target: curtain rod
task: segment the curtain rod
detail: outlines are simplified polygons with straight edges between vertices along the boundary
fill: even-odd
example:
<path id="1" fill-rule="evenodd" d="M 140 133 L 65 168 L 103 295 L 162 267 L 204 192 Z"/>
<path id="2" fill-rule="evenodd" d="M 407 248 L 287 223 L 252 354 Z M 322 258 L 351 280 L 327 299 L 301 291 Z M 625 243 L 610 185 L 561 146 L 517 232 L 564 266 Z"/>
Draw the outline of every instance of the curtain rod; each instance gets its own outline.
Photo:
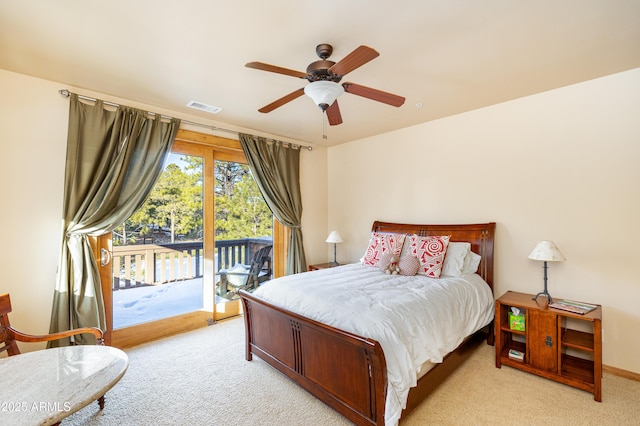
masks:
<path id="1" fill-rule="evenodd" d="M 230 133 L 237 135 L 239 135 L 238 131 L 222 128 L 217 126 L 204 124 L 182 119 L 181 118 L 181 123 L 185 123 L 191 125 L 207 128 L 214 131 L 218 131 Z M 310 152 L 313 148 L 309 146 L 287 142 L 283 142 L 294 148 L 299 147 L 308 149 Z M 97 99 L 77 94 L 78 98 L 92 102 L 96 102 Z M 68 89 L 60 89 L 59 92 L 61 95 L 68 98 L 71 93 Z M 101 101 L 106 105 L 108 105 L 117 108 L 121 106 L 119 104 L 106 101 Z M 161 118 L 167 119 L 171 119 L 171 117 L 163 115 L 160 115 Z M 149 111 L 149 114 L 156 115 L 155 113 Z"/>

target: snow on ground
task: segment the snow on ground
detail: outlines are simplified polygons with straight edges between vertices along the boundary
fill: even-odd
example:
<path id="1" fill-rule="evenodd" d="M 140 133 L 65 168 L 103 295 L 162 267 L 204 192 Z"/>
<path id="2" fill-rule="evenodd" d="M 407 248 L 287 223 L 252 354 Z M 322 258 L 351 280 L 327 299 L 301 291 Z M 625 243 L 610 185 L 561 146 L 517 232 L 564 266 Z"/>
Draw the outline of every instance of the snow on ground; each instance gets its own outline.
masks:
<path id="1" fill-rule="evenodd" d="M 117 290 L 113 292 L 113 328 L 115 329 L 169 317 L 197 310 L 203 308 L 202 279 L 194 279 L 158 285 Z"/>

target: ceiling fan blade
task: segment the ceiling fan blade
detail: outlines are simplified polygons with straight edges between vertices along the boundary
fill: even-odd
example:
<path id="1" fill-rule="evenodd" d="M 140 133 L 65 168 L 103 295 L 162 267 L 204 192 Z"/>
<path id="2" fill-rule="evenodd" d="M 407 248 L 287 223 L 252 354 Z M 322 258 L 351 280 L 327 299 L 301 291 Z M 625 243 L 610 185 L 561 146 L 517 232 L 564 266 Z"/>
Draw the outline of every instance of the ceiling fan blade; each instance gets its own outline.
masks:
<path id="1" fill-rule="evenodd" d="M 332 73 L 336 75 L 343 76 L 348 73 L 377 57 L 380 54 L 375 50 L 367 46 L 361 45 L 345 57 L 332 66 L 329 70 Z"/>
<path id="2" fill-rule="evenodd" d="M 337 99 L 332 105 L 327 108 L 326 113 L 327 118 L 330 125 L 332 125 L 332 126 L 341 124 L 343 122 L 338 104 L 338 103 Z"/>
<path id="3" fill-rule="evenodd" d="M 343 83 L 343 86 L 346 92 L 367 98 L 373 100 L 391 105 L 397 107 L 399 107 L 404 104 L 405 98 L 397 95 L 375 89 L 352 83 Z"/>
<path id="4" fill-rule="evenodd" d="M 305 89 L 301 88 L 289 94 L 288 94 L 281 98 L 257 110 L 262 113 L 268 113 L 281 106 L 303 95 Z"/>
<path id="5" fill-rule="evenodd" d="M 300 78 L 307 78 L 307 73 L 302 72 L 285 68 L 264 63 L 260 62 L 249 62 L 245 64 L 246 67 L 287 75 Z"/>

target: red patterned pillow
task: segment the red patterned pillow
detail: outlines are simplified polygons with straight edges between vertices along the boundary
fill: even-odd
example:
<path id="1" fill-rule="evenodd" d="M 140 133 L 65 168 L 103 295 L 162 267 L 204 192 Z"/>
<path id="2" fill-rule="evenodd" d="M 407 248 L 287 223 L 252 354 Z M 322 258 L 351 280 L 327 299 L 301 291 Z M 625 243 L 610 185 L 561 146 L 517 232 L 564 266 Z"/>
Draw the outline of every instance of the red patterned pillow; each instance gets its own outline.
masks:
<path id="1" fill-rule="evenodd" d="M 390 234 L 372 233 L 371 239 L 363 260 L 363 265 L 378 266 L 382 255 L 387 254 L 400 256 L 406 235 L 404 234 Z"/>
<path id="2" fill-rule="evenodd" d="M 435 278 L 439 278 L 440 276 L 450 236 L 437 236 L 421 237 L 417 235 L 410 236 L 409 255 L 417 257 L 420 262 L 420 267 L 417 274 Z"/>

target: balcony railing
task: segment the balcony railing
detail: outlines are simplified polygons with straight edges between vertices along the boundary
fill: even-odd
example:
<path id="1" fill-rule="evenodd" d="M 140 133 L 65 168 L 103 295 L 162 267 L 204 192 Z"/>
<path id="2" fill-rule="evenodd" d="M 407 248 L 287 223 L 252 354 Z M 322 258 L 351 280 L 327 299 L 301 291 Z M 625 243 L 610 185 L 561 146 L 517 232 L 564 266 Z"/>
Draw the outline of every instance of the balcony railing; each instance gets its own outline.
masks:
<path id="1" fill-rule="evenodd" d="M 113 290 L 117 290 L 199 278 L 203 277 L 204 265 L 203 242 L 182 242 L 171 244 L 142 244 L 136 245 L 114 246 L 112 252 Z M 256 251 L 265 246 L 272 244 L 272 238 L 245 238 L 232 240 L 220 240 L 215 242 L 215 272 L 229 268 L 238 263 L 248 264 Z"/>

